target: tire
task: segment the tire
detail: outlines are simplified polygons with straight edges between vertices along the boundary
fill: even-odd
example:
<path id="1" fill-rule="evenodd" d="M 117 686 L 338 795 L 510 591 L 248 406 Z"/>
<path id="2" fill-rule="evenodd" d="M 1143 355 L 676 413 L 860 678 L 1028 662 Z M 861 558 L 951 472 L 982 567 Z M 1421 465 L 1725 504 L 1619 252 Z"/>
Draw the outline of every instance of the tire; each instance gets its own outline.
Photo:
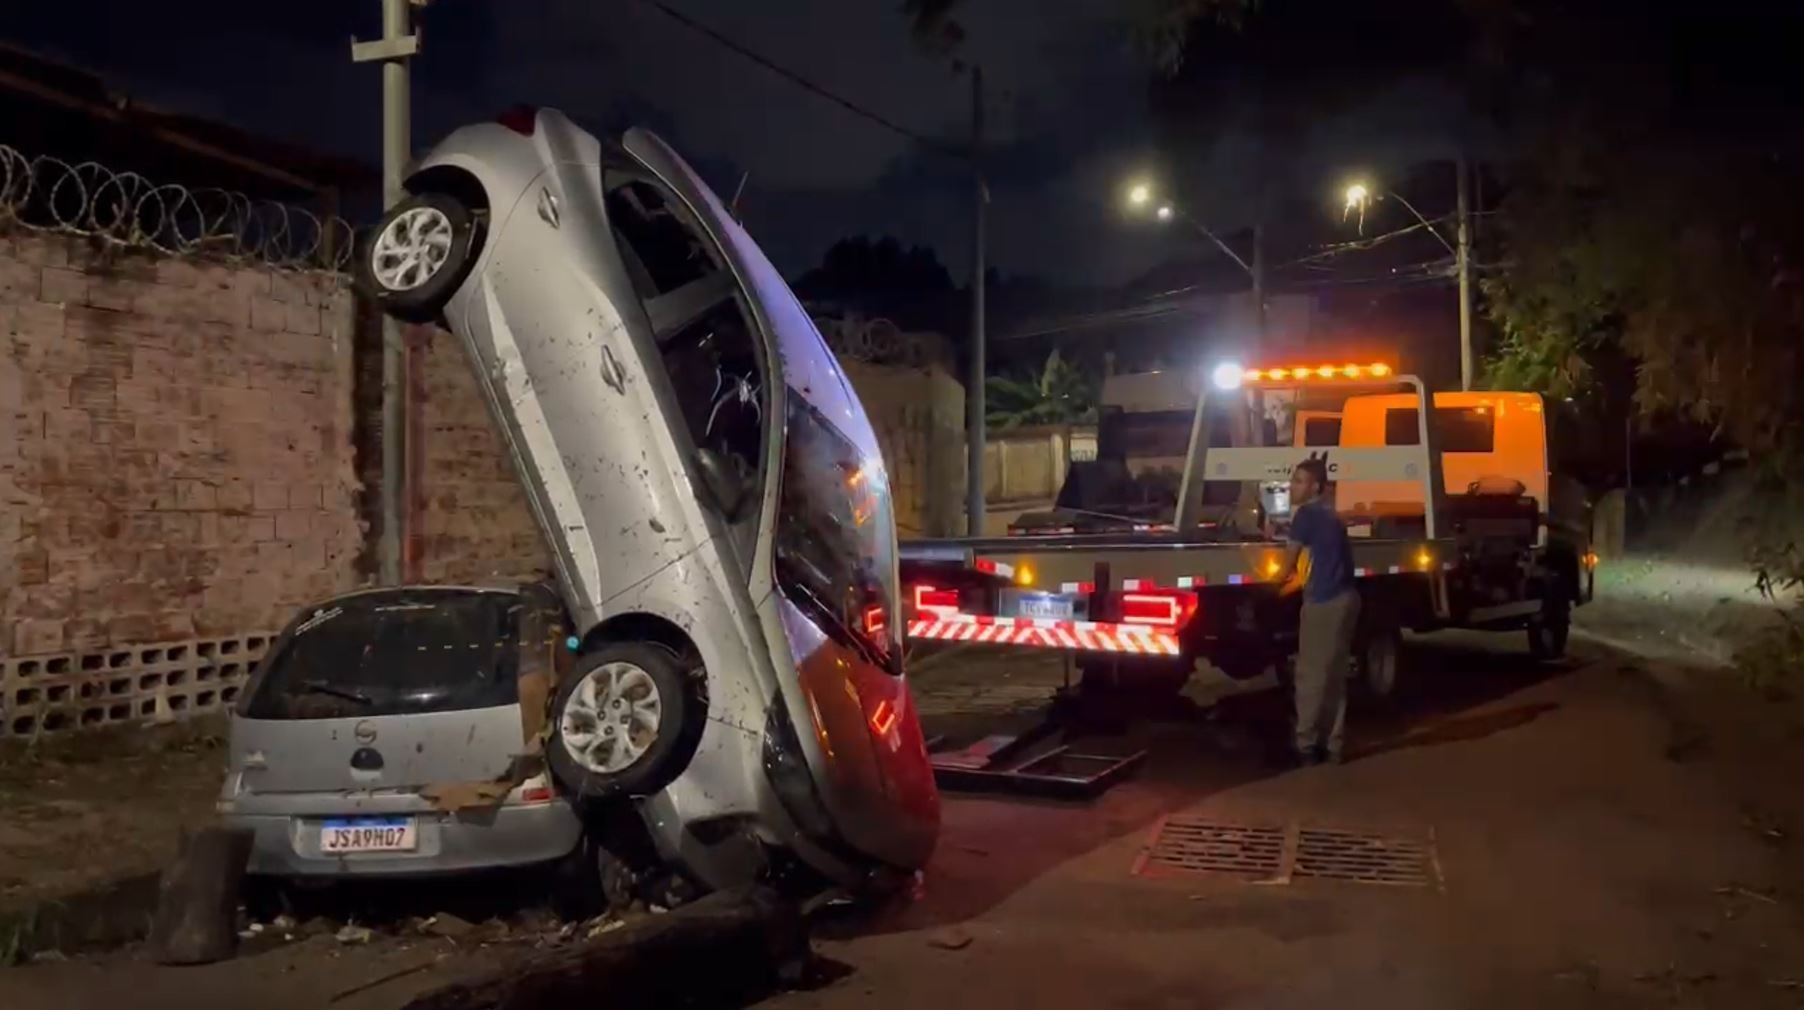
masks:
<path id="1" fill-rule="evenodd" d="M 357 252 L 355 273 L 358 286 L 386 313 L 404 321 L 421 323 L 439 320 L 447 301 L 467 277 L 480 252 L 484 236 L 481 218 L 457 199 L 446 194 L 427 192 L 407 197 L 384 214 Z"/>
<path id="2" fill-rule="evenodd" d="M 685 766 L 694 749 L 705 716 L 688 671 L 675 653 L 660 645 L 641 642 L 611 643 L 579 659 L 561 682 L 551 710 L 552 733 L 547 752 L 549 767 L 558 784 L 578 801 L 591 802 L 615 796 L 649 794 L 663 787 Z"/>
<path id="3" fill-rule="evenodd" d="M 1529 651 L 1534 658 L 1541 661 L 1554 661 L 1564 656 L 1569 638 L 1571 615 L 1571 605 L 1563 591 L 1550 587 L 1549 594 L 1543 598 L 1541 613 L 1530 619 L 1526 629 Z"/>
<path id="4" fill-rule="evenodd" d="M 1376 698 L 1390 698 L 1397 689 L 1401 664 L 1401 635 L 1396 629 L 1387 629 L 1365 637 L 1357 657 L 1359 677 L 1369 693 Z"/>

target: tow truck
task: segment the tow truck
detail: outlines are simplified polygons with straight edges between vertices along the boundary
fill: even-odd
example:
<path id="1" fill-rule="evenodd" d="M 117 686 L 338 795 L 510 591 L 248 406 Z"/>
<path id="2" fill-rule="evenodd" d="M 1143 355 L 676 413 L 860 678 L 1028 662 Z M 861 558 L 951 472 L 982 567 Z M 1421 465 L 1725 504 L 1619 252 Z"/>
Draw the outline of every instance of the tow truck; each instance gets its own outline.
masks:
<path id="1" fill-rule="evenodd" d="M 1525 443 L 1539 448 L 1537 498 L 1524 481 L 1484 472 L 1451 497 L 1445 490 L 1447 409 L 1463 410 L 1385 362 L 1246 368 L 1226 363 L 1182 381 L 1194 389 L 1175 494 L 1160 503 L 1158 463 L 1131 465 L 1114 430 L 1147 431 L 1146 414 L 1172 418 L 1171 405 L 1146 396 L 1143 382 L 1125 421 L 1105 407 L 1097 462 L 1070 479 L 1055 512 L 1018 520 L 1007 537 L 909 541 L 899 547 L 910 640 L 1065 652 L 1080 670 L 1077 698 L 1127 688 L 1176 691 L 1203 661 L 1236 680 L 1285 669 L 1294 651 L 1299 599 L 1277 592 L 1287 506 L 1267 491 L 1305 458 L 1323 458 L 1351 539 L 1362 610 L 1352 665 L 1375 694 L 1389 694 L 1397 680 L 1402 630 L 1527 628 L 1532 652 L 1549 659 L 1563 652 L 1571 605 L 1589 599 L 1593 556 L 1580 538 L 1548 536 L 1544 419 L 1537 394 L 1459 394 L 1491 397 L 1510 424 L 1531 430 Z M 1048 772 L 1040 759 L 1017 763 L 1050 730 L 935 758 L 944 785 L 971 779 L 1084 790 L 1102 787 L 1125 769 L 1092 761 L 1079 773 Z M 1311 412 L 1339 423 L 1300 425 L 1288 445 L 1262 445 L 1277 440 L 1247 394 L 1287 391 L 1296 399 L 1345 396 L 1341 412 Z M 1128 505 L 1106 507 L 1095 492 L 1109 486 L 1128 489 Z M 1336 445 L 1311 445 L 1308 431 L 1335 431 Z"/>

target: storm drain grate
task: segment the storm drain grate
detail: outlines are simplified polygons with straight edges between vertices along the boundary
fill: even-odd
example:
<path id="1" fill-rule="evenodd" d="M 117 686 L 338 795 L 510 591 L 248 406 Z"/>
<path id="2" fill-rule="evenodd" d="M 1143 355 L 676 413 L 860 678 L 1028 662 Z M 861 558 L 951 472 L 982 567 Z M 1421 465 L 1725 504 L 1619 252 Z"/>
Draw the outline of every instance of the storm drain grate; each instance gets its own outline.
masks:
<path id="1" fill-rule="evenodd" d="M 1295 877 L 1345 880 L 1363 883 L 1427 887 L 1436 883 L 1436 861 L 1432 844 L 1428 839 L 1400 837 L 1329 828 L 1302 828 L 1299 833 L 1293 872 Z"/>
<path id="2" fill-rule="evenodd" d="M 1162 823 L 1136 871 L 1142 873 L 1161 870 L 1202 873 L 1222 873 L 1263 878 L 1277 876 L 1283 865 L 1285 829 L 1277 826 L 1249 826 L 1171 817 Z"/>
<path id="3" fill-rule="evenodd" d="M 1298 825 L 1244 825 L 1197 818 L 1171 817 L 1160 824 L 1134 867 L 1135 875 L 1157 876 L 1167 873 L 1227 874 L 1281 884 L 1301 878 L 1413 887 L 1440 887 L 1441 877 L 1432 832 L 1419 836 L 1395 835 L 1333 827 L 1306 827 Z"/>

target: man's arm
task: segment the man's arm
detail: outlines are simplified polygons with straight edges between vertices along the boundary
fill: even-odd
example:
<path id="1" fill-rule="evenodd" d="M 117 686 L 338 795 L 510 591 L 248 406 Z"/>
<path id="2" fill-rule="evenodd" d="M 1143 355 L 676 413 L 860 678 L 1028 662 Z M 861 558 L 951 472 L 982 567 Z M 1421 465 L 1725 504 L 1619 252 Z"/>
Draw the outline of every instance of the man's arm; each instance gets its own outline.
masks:
<path id="1" fill-rule="evenodd" d="M 1279 582 L 1279 595 L 1287 595 L 1301 588 L 1301 584 L 1297 577 L 1301 555 L 1312 528 L 1312 515 L 1310 511 L 1300 509 L 1293 517 L 1285 557 L 1281 568 L 1274 577 L 1274 581 Z"/>
<path id="2" fill-rule="evenodd" d="M 1283 565 L 1275 579 L 1279 584 L 1279 595 L 1288 595 L 1302 588 L 1302 580 L 1296 578 L 1303 546 L 1300 542 L 1293 540 L 1288 543 Z"/>

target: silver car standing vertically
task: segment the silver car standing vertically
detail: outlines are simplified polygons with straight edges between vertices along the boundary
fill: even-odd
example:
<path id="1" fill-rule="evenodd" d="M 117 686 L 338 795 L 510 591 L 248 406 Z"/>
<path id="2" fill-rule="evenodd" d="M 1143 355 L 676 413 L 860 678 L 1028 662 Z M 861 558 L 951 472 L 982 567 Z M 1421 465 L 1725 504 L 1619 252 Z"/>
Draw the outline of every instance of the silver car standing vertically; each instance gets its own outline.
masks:
<path id="1" fill-rule="evenodd" d="M 795 860 L 843 886 L 897 878 L 925 865 L 938 833 L 939 801 L 900 657 L 895 536 L 888 482 L 877 440 L 855 393 L 800 303 L 748 235 L 688 166 L 654 135 L 634 129 L 619 144 L 599 140 L 556 111 L 523 109 L 452 133 L 409 176 L 409 197 L 385 214 L 359 257 L 360 282 L 391 315 L 415 321 L 442 320 L 467 350 L 551 551 L 579 653 L 551 700 L 546 760 L 561 792 L 589 808 L 632 805 L 662 860 L 709 887 L 738 883 Z"/>

